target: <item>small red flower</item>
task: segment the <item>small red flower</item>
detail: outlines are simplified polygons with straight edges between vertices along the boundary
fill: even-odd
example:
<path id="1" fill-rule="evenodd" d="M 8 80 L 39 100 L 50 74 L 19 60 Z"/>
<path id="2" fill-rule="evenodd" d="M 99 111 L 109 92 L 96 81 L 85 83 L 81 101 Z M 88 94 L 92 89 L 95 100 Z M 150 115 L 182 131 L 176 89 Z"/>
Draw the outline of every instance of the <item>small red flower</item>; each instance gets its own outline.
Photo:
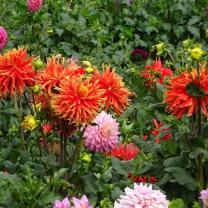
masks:
<path id="1" fill-rule="evenodd" d="M 157 182 L 158 180 L 153 176 L 151 176 L 149 180 L 149 182 L 153 184 Z"/>
<path id="2" fill-rule="evenodd" d="M 154 128 L 150 131 L 150 135 L 151 134 L 156 137 L 160 134 L 162 133 L 166 134 L 160 138 L 156 138 L 155 142 L 158 143 L 160 143 L 161 140 L 165 141 L 169 140 L 174 136 L 170 133 L 168 133 L 170 130 L 170 128 L 164 128 L 164 124 L 160 122 L 159 122 L 155 119 L 153 119 L 153 123 L 155 128 Z M 167 134 L 164 133 L 168 132 L 167 133 Z"/>
<path id="3" fill-rule="evenodd" d="M 132 159 L 135 158 L 140 151 L 138 147 L 133 143 L 129 143 L 131 144 L 121 144 L 119 145 L 113 150 L 109 153 L 108 154 L 108 155 L 118 158 L 118 159 L 127 161 Z"/>
<path id="4" fill-rule="evenodd" d="M 148 52 L 146 50 L 139 48 L 135 48 L 131 53 L 131 60 L 134 61 L 145 61 L 148 57 Z"/>
<path id="5" fill-rule="evenodd" d="M 173 74 L 171 70 L 169 68 L 165 68 L 162 64 L 160 58 L 159 60 L 155 60 L 152 65 L 146 65 L 145 67 L 146 69 L 141 72 L 141 77 L 145 78 L 145 86 L 149 88 L 153 87 L 157 83 L 163 84 L 164 82 L 165 77 L 170 76 Z"/>
<path id="6" fill-rule="evenodd" d="M 51 124 L 47 123 L 43 125 L 42 126 L 42 127 L 44 134 L 48 134 L 51 133 L 53 128 Z"/>

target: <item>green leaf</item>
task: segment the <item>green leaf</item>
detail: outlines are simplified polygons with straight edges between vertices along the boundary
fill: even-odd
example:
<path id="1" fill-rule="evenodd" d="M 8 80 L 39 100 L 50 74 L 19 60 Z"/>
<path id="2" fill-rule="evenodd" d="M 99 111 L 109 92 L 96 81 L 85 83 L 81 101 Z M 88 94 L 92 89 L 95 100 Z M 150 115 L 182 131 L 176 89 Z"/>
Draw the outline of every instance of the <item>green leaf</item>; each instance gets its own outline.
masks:
<path id="1" fill-rule="evenodd" d="M 111 158 L 112 167 L 117 173 L 122 175 L 127 176 L 126 170 L 125 172 L 124 169 L 122 167 L 121 161 L 118 159 L 114 157 Z"/>
<path id="2" fill-rule="evenodd" d="M 175 199 L 171 201 L 169 207 L 170 208 L 186 208 L 186 207 L 182 199 Z"/>
<path id="3" fill-rule="evenodd" d="M 163 165 L 166 167 L 177 167 L 175 166 L 180 167 L 184 167 L 184 163 L 183 159 L 179 156 L 175 156 L 177 157 L 173 157 L 166 159 L 163 163 Z"/>
<path id="4" fill-rule="evenodd" d="M 97 191 L 97 187 L 96 183 L 97 179 L 95 175 L 93 174 L 90 174 L 86 175 L 81 177 L 81 178 L 83 182 L 83 185 L 85 193 L 94 193 L 94 195 Z"/>
<path id="5" fill-rule="evenodd" d="M 188 25 L 193 25 L 200 21 L 201 18 L 198 16 L 194 16 L 188 21 Z"/>
<path id="6" fill-rule="evenodd" d="M 194 191 L 197 189 L 197 183 L 195 179 L 184 169 L 179 167 L 169 167 L 171 168 L 166 168 L 165 171 L 166 171 L 172 174 L 172 175 L 180 185 L 184 186 L 188 189 Z"/>

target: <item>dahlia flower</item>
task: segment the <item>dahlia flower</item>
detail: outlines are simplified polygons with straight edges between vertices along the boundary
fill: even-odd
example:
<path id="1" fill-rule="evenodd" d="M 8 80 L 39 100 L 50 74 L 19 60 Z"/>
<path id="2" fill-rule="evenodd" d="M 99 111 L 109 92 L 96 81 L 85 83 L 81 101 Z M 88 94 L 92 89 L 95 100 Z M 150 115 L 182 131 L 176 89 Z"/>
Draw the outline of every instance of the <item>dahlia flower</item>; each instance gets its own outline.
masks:
<path id="1" fill-rule="evenodd" d="M 0 56 L 0 84 L 1 82 L 0 89 L 0 97 L 4 97 L 8 94 L 12 96 L 14 96 L 15 92 L 19 95 L 23 93 L 26 86 L 30 86 L 34 83 L 34 79 L 35 73 L 32 67 L 32 57 L 28 57 L 27 54 L 27 50 L 25 49 L 19 48 L 18 50 L 14 49 L 4 54 L 4 55 Z"/>
<path id="2" fill-rule="evenodd" d="M 43 0 L 28 0 L 27 3 L 28 11 L 34 13 L 32 12 L 36 12 L 39 11 L 42 7 L 43 4 Z"/>
<path id="3" fill-rule="evenodd" d="M 122 113 L 126 108 L 129 104 L 129 97 L 133 94 L 125 87 L 121 77 L 117 74 L 116 74 L 114 70 L 112 72 L 109 65 L 106 70 L 105 70 L 103 66 L 103 73 L 101 74 L 97 70 L 94 74 L 94 79 L 98 81 L 98 83 L 100 86 L 100 88 L 104 90 L 104 97 L 106 98 L 104 103 L 105 105 L 105 110 L 108 110 L 111 106 L 113 109 L 118 115 Z"/>
<path id="4" fill-rule="evenodd" d="M 54 98 L 53 105 L 54 110 L 57 115 L 62 118 L 68 120 L 72 123 L 77 124 L 89 123 L 93 120 L 100 109 L 100 106 L 102 99 L 103 90 L 100 89 L 98 84 L 95 82 L 91 82 L 91 80 L 87 79 L 83 81 L 82 79 L 77 77 L 73 77 L 73 79 L 67 80 L 62 80 L 58 89 L 59 93 L 60 94 L 56 94 Z"/>
<path id="5" fill-rule="evenodd" d="M 165 83 L 164 82 L 165 77 L 170 76 L 173 74 L 171 70 L 169 68 L 165 68 L 162 64 L 160 58 L 159 60 L 155 60 L 152 65 L 146 65 L 145 68 L 147 68 L 143 71 L 142 71 L 140 76 L 144 78 L 145 79 L 145 83 L 146 87 L 150 88 L 154 86 L 157 82 L 161 84 Z"/>
<path id="6" fill-rule="evenodd" d="M 139 60 L 145 61 L 148 57 L 148 52 L 146 50 L 138 48 L 135 48 L 131 53 L 131 60 L 134 61 L 141 61 Z"/>
<path id="7" fill-rule="evenodd" d="M 158 180 L 153 176 L 152 176 L 149 178 L 146 177 L 148 176 L 137 176 L 139 175 L 135 176 L 134 176 L 130 173 L 128 173 L 128 178 L 132 180 L 133 182 L 140 183 L 147 183 L 148 182 L 153 184 L 157 182 Z"/>
<path id="8" fill-rule="evenodd" d="M 199 199 L 201 199 L 203 203 L 204 208 L 207 208 L 208 206 L 208 189 L 204 190 L 203 189 L 200 193 L 200 195 Z"/>
<path id="9" fill-rule="evenodd" d="M 187 114 L 187 116 L 192 116 L 192 115 L 197 113 L 198 109 L 198 101 L 203 112 L 202 113 L 206 116 L 208 116 L 207 108 L 208 106 L 208 70 L 204 67 L 206 66 L 202 66 L 200 71 L 199 78 L 198 80 L 198 78 L 196 69 L 192 69 L 192 71 L 190 72 L 186 71 L 174 77 L 170 80 L 169 84 L 165 93 L 164 103 L 168 104 L 167 105 L 167 110 L 169 111 L 179 119 L 185 114 Z"/>
<path id="10" fill-rule="evenodd" d="M 99 114 L 98 114 L 96 118 L 92 121 L 93 125 L 88 125 L 85 130 L 83 136 L 85 145 L 89 150 L 97 152 L 108 152 L 115 148 L 119 140 L 119 132 L 118 128 L 119 124 L 117 122 L 111 115 L 103 111 Z"/>
<path id="11" fill-rule="evenodd" d="M 72 199 L 74 206 L 73 208 L 93 208 L 92 204 L 91 206 L 88 199 L 86 196 L 87 195 L 84 195 L 80 198 L 82 199 L 80 199 L 73 197 Z"/>
<path id="12" fill-rule="evenodd" d="M 53 208 L 70 208 L 70 203 L 68 199 L 69 198 L 66 198 L 61 201 L 57 200 L 56 200 L 53 206 Z"/>
<path id="13" fill-rule="evenodd" d="M 85 70 L 81 67 L 75 64 L 75 62 L 67 62 L 67 66 L 58 62 L 58 60 L 54 57 L 50 59 L 49 59 L 46 66 L 43 71 L 39 71 L 37 74 L 36 79 L 36 84 L 38 84 L 42 86 L 43 90 L 49 94 L 50 94 L 54 91 L 56 87 L 59 87 L 60 82 L 63 80 L 68 80 L 72 78 L 72 76 L 77 76 L 85 74 Z"/>
<path id="14" fill-rule="evenodd" d="M 57 62 L 54 58 L 50 59 L 49 59 L 46 67 L 43 71 L 39 71 L 37 74 L 36 79 L 36 83 L 42 86 L 43 90 L 49 94 L 52 92 L 53 92 L 54 88 L 59 86 L 61 80 L 62 80 L 68 77 L 69 75 L 69 71 L 64 69 L 64 66 L 58 63 Z"/>
<path id="15" fill-rule="evenodd" d="M 0 26 L 0 51 L 4 49 L 6 47 L 8 40 L 8 36 L 7 32 L 4 28 Z"/>
<path id="16" fill-rule="evenodd" d="M 160 122 L 159 122 L 155 119 L 153 119 L 153 123 L 155 127 L 156 128 L 154 128 L 150 131 L 150 135 L 151 134 L 156 137 L 160 134 L 164 134 L 165 135 L 160 138 L 156 138 L 155 142 L 158 143 L 160 143 L 161 140 L 164 141 L 170 140 L 173 136 L 171 133 L 167 133 L 170 131 L 170 128 L 164 128 L 164 124 Z"/>
<path id="17" fill-rule="evenodd" d="M 108 155 L 118 158 L 118 159 L 127 161 L 132 159 L 135 158 L 140 151 L 138 147 L 133 143 L 129 143 L 131 144 L 121 144 L 116 147 L 109 153 L 108 154 Z"/>
<path id="18" fill-rule="evenodd" d="M 132 189 L 128 187 L 125 190 L 125 195 L 121 195 L 119 199 L 114 203 L 114 208 L 168 208 L 168 206 L 169 202 L 167 201 L 166 197 L 163 193 L 158 190 L 154 190 L 152 189 L 152 185 L 147 186 L 149 185 L 138 184 L 134 183 L 134 189 Z"/>
<path id="19" fill-rule="evenodd" d="M 27 115 L 29 116 L 25 116 L 24 119 L 24 120 L 21 124 L 22 128 L 27 129 L 25 130 L 30 130 L 31 131 L 37 127 L 37 121 L 33 115 Z"/>

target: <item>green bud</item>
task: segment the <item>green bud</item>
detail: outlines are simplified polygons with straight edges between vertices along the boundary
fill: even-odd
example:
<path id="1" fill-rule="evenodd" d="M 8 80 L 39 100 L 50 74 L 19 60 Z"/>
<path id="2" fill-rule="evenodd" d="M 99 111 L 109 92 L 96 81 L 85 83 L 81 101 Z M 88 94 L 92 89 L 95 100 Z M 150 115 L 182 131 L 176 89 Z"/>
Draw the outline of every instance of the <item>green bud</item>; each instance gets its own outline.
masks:
<path id="1" fill-rule="evenodd" d="M 81 158 L 82 161 L 88 163 L 90 163 L 92 159 L 91 158 L 91 154 L 84 153 L 82 157 Z"/>
<path id="2" fill-rule="evenodd" d="M 40 85 L 34 85 L 32 89 L 33 93 L 38 94 L 39 93 L 41 89 Z"/>
<path id="3" fill-rule="evenodd" d="M 42 61 L 39 59 L 33 62 L 33 66 L 35 67 L 35 71 L 36 70 L 40 69 L 44 67 L 44 65 L 43 61 Z"/>

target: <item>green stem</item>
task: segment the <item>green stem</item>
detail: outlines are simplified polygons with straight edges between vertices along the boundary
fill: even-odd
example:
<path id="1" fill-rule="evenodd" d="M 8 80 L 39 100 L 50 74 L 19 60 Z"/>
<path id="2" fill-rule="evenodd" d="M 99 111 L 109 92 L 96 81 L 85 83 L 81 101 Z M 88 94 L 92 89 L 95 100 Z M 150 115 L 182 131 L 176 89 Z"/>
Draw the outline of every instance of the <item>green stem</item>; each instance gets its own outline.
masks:
<path id="1" fill-rule="evenodd" d="M 199 154 L 196 159 L 197 161 L 196 160 L 197 169 L 198 173 L 197 173 L 199 185 L 199 191 L 203 189 L 204 177 L 203 159 L 203 155 L 201 154 Z M 197 115 L 198 113 L 198 138 L 200 138 L 202 133 L 202 120 L 201 116 L 202 118 L 201 111 L 201 97 L 199 96 L 197 98 L 198 111 Z M 198 86 L 199 94 L 200 96 L 200 71 L 199 62 L 197 62 L 197 70 Z"/>
<path id="2" fill-rule="evenodd" d="M 21 109 L 22 109 L 21 105 L 22 105 L 21 103 L 19 108 L 18 104 L 17 97 L 16 93 L 14 93 L 14 105 L 16 112 L 19 123 L 20 124 L 21 124 L 22 120 L 22 114 Z M 26 149 L 24 135 L 23 130 L 21 126 L 21 125 L 19 126 L 20 136 L 20 141 L 23 149 Z"/>

